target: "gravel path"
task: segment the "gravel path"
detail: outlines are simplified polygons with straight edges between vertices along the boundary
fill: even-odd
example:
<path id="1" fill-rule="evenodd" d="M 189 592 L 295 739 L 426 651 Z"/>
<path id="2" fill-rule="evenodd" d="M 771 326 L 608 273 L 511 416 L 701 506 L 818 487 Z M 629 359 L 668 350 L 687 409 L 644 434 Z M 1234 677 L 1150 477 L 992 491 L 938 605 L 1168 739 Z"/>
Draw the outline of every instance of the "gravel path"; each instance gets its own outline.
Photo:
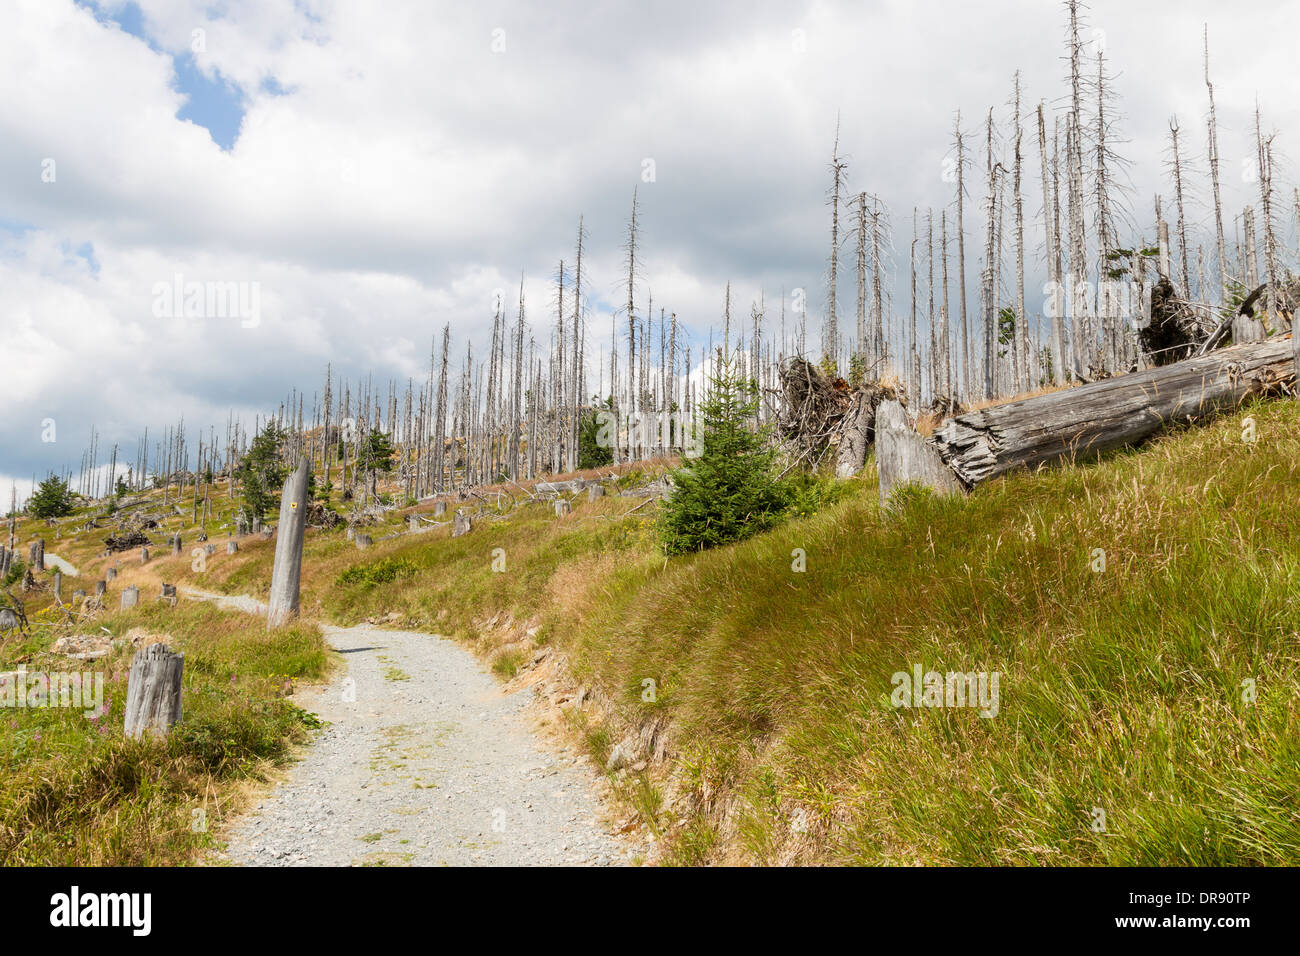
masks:
<path id="1" fill-rule="evenodd" d="M 241 865 L 608 865 L 628 863 L 632 855 L 601 821 L 591 765 L 566 753 L 550 754 L 525 723 L 529 694 L 506 695 L 469 652 L 448 639 L 421 633 L 386 630 L 364 625 L 346 629 L 326 628 L 327 639 L 345 656 L 346 668 L 326 688 L 303 695 L 299 703 L 329 722 L 280 786 L 227 833 L 229 862 Z"/>

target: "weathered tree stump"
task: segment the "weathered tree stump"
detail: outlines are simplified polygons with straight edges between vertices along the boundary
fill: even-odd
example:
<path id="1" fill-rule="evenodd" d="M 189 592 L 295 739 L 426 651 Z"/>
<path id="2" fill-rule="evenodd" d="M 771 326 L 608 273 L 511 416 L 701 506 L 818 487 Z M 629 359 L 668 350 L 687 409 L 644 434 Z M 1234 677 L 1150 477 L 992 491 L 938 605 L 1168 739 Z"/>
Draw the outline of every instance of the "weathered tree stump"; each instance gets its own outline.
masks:
<path id="1" fill-rule="evenodd" d="M 172 606 L 176 606 L 178 599 L 177 588 L 173 585 L 162 583 L 159 600 L 167 602 Z"/>
<path id="2" fill-rule="evenodd" d="M 599 484 L 593 484 L 587 489 L 589 502 L 593 502 L 605 495 L 605 490 L 603 486 Z"/>
<path id="3" fill-rule="evenodd" d="M 226 554 L 233 554 L 237 553 L 239 549 L 236 541 L 231 540 L 227 542 L 226 549 Z"/>
<path id="4" fill-rule="evenodd" d="M 95 597 L 98 598 L 103 596 L 106 592 L 106 581 L 100 580 L 95 583 Z"/>
<path id="5" fill-rule="evenodd" d="M 62 575 L 61 571 L 56 569 L 53 575 L 53 582 L 52 584 L 54 597 L 58 600 L 61 600 L 62 594 Z"/>
<path id="6" fill-rule="evenodd" d="M 149 560 L 149 549 L 146 547 L 141 548 L 140 557 L 141 564 L 146 564 Z"/>
<path id="7" fill-rule="evenodd" d="M 135 586 L 127 586 L 121 593 L 121 602 L 120 606 L 122 610 L 128 609 L 137 606 L 139 598 L 139 589 Z"/>
<path id="8" fill-rule="evenodd" d="M 960 493 L 965 489 L 944 462 L 938 451 L 913 429 L 901 404 L 893 399 L 881 402 L 876 414 L 874 429 L 881 502 L 888 503 L 891 493 L 900 486 L 911 484 L 921 485 L 942 494 Z"/>
<path id="9" fill-rule="evenodd" d="M 354 541 L 356 534 L 356 528 L 352 525 L 348 525 L 346 529 L 346 539 L 349 541 Z"/>
<path id="10" fill-rule="evenodd" d="M 469 516 L 457 511 L 453 518 L 453 522 L 452 537 L 455 538 L 469 533 L 472 529 L 472 520 Z"/>
<path id="11" fill-rule="evenodd" d="M 19 619 L 16 613 L 10 608 L 0 608 L 0 633 L 6 633 L 19 627 Z"/>
<path id="12" fill-rule="evenodd" d="M 180 555 L 182 550 L 182 542 L 181 535 L 177 534 L 170 538 L 171 550 L 171 554 L 174 556 Z"/>
<path id="13" fill-rule="evenodd" d="M 306 499 L 310 465 L 305 457 L 300 457 L 297 467 L 286 480 L 282 490 L 277 542 L 268 607 L 267 628 L 279 626 L 297 614 L 299 605 L 302 551 L 307 509 Z"/>
<path id="14" fill-rule="evenodd" d="M 204 556 L 213 556 L 216 552 L 216 545 L 208 543 L 204 547 Z"/>
<path id="15" fill-rule="evenodd" d="M 447 506 L 447 502 L 443 501 L 437 501 L 434 505 L 434 517 L 441 517 L 446 514 Z"/>
<path id="16" fill-rule="evenodd" d="M 35 572 L 41 572 L 45 570 L 44 557 L 44 539 L 38 538 L 31 545 L 29 549 L 29 562 L 31 569 Z"/>
<path id="17" fill-rule="evenodd" d="M 166 644 L 152 644 L 138 652 L 133 659 L 129 674 L 125 721 L 125 731 L 128 736 L 138 739 L 147 733 L 165 736 L 173 724 L 182 718 L 182 686 L 184 655 L 172 653 Z"/>
<path id="18" fill-rule="evenodd" d="M 355 537 L 355 543 L 358 549 L 362 550 L 367 549 L 374 543 L 370 535 L 358 533 Z"/>
<path id="19" fill-rule="evenodd" d="M 115 579 L 117 575 L 117 569 L 114 567 L 110 567 L 105 570 L 105 581 L 111 581 Z"/>
<path id="20" fill-rule="evenodd" d="M 408 529 L 410 533 L 415 533 L 419 531 L 419 519 L 417 515 L 413 514 L 408 517 Z"/>
<path id="21" fill-rule="evenodd" d="M 75 589 L 72 595 L 73 602 L 84 601 L 87 593 L 84 589 Z"/>
<path id="22" fill-rule="evenodd" d="M 570 502 L 565 499 L 559 499 L 554 502 L 554 509 L 556 517 L 561 517 L 570 514 L 572 510 Z"/>

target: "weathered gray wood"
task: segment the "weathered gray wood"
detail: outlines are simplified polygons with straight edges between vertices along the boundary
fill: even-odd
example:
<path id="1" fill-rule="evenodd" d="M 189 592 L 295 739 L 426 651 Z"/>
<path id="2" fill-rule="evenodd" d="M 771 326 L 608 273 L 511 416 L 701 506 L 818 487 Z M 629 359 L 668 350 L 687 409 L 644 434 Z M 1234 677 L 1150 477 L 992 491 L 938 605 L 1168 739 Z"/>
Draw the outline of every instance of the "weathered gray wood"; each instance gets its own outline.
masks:
<path id="1" fill-rule="evenodd" d="M 554 502 L 554 509 L 556 517 L 561 517 L 570 514 L 572 510 L 570 502 L 565 499 L 559 499 Z"/>
<path id="2" fill-rule="evenodd" d="M 599 484 L 593 484 L 588 487 L 588 500 L 593 502 L 605 495 L 605 490 L 603 486 Z"/>
<path id="3" fill-rule="evenodd" d="M 472 529 L 472 519 L 468 516 L 458 511 L 454 516 L 453 523 L 452 537 L 458 537 L 469 533 Z"/>
<path id="4" fill-rule="evenodd" d="M 182 548 L 182 539 L 180 533 L 170 537 L 171 549 L 171 553 L 173 556 L 180 555 Z"/>
<path id="5" fill-rule="evenodd" d="M 33 572 L 41 572 L 45 570 L 44 557 L 44 539 L 38 538 L 29 546 L 29 565 Z"/>
<path id="6" fill-rule="evenodd" d="M 129 674 L 125 719 L 125 731 L 128 736 L 138 739 L 147 733 L 164 736 L 173 724 L 182 718 L 182 686 L 184 654 L 175 654 L 164 644 L 152 644 L 138 652 L 133 658 Z"/>
<path id="7" fill-rule="evenodd" d="M 411 514 L 408 518 L 408 529 L 410 533 L 417 533 L 420 529 L 419 519 L 417 515 Z"/>
<path id="8" fill-rule="evenodd" d="M 0 608 L 0 633 L 6 633 L 19 627 L 19 619 L 16 613 L 10 608 Z"/>
<path id="9" fill-rule="evenodd" d="M 234 554 L 238 552 L 238 543 L 232 540 L 227 542 L 226 547 L 226 554 Z"/>
<path id="10" fill-rule="evenodd" d="M 434 505 L 434 517 L 441 517 L 446 514 L 447 502 L 443 501 L 437 501 Z"/>
<path id="11" fill-rule="evenodd" d="M 839 478 L 844 479 L 854 476 L 864 467 L 868 451 L 873 439 L 879 391 L 871 388 L 860 388 L 855 394 L 851 405 L 840 424 L 840 438 L 837 454 L 836 473 Z"/>
<path id="12" fill-rule="evenodd" d="M 366 549 L 372 546 L 373 542 L 372 538 L 370 535 L 358 533 L 355 537 L 355 543 L 358 549 Z"/>
<path id="13" fill-rule="evenodd" d="M 97 598 L 102 597 L 106 591 L 106 581 L 100 580 L 95 583 L 95 587 L 94 596 Z"/>
<path id="14" fill-rule="evenodd" d="M 140 558 L 141 564 L 147 563 L 149 560 L 149 549 L 146 547 L 141 547 Z"/>
<path id="15" fill-rule="evenodd" d="M 86 597 L 87 593 L 84 589 L 75 589 L 72 595 L 73 602 L 83 601 Z"/>
<path id="16" fill-rule="evenodd" d="M 135 586 L 128 586 L 121 591 L 120 606 L 122 610 L 128 609 L 137 606 L 139 597 L 139 589 Z"/>
<path id="17" fill-rule="evenodd" d="M 297 467 L 285 482 L 282 492 L 276 549 L 268 607 L 268 628 L 279 626 L 297 614 L 299 606 L 302 549 L 306 520 L 309 465 L 305 456 L 300 458 Z"/>
<path id="18" fill-rule="evenodd" d="M 894 489 L 906 485 L 921 485 L 941 494 L 961 493 L 964 489 L 932 445 L 913 428 L 902 405 L 895 400 L 890 399 L 881 403 L 876 413 L 874 424 L 876 455 L 881 501 L 887 504 Z"/>
<path id="19" fill-rule="evenodd" d="M 105 571 L 105 581 L 111 581 L 115 579 L 117 575 L 117 567 L 108 567 Z"/>
<path id="20" fill-rule="evenodd" d="M 1195 422 L 1257 396 L 1278 393 L 1295 382 L 1295 362 L 1291 341 L 1273 341 L 1235 346 L 1172 364 L 957 416 L 947 421 L 930 441 L 964 484 L 969 487 L 1021 466 L 1031 466 L 1069 456 L 1094 456 L 1108 450 L 1140 442 L 1171 423 Z"/>
<path id="21" fill-rule="evenodd" d="M 61 599 L 62 593 L 62 571 L 56 570 L 53 575 L 52 587 L 54 596 L 57 599 Z"/>

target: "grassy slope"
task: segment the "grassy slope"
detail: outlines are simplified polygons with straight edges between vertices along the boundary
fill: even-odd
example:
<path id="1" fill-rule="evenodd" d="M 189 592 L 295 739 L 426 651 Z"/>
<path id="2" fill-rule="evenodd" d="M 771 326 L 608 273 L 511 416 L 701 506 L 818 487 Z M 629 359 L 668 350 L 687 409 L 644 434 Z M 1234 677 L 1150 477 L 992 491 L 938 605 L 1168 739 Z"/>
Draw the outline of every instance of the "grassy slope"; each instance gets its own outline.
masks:
<path id="1" fill-rule="evenodd" d="M 173 609 L 155 601 L 158 578 L 173 579 L 170 569 L 182 559 L 157 559 L 140 568 L 137 551 L 104 560 L 97 557 L 108 529 L 76 534 L 70 530 L 98 509 L 88 508 L 61 524 L 59 537 L 41 522 L 25 521 L 18 527 L 19 556 L 26 557 L 26 543 L 38 534 L 47 540 L 47 551 L 73 562 L 81 574 L 63 576 L 64 601 L 79 587 L 91 593 L 107 564 L 121 562 L 121 574 L 110 586 L 107 610 L 70 628 L 48 590 L 23 594 L 16 583 L 11 590 L 23 601 L 34 628 L 25 636 L 14 633 L 0 640 L 0 672 L 23 666 L 29 672 L 103 672 L 105 712 L 89 720 L 82 709 L 56 708 L 0 710 L 0 863 L 12 865 L 162 865 L 190 862 L 200 850 L 213 845 L 211 836 L 228 813 L 239 808 L 247 780 L 264 780 L 272 762 L 283 761 L 293 743 L 304 741 L 313 719 L 282 698 L 297 679 L 318 679 L 329 667 L 323 638 L 317 625 L 305 621 L 268 634 L 262 621 L 188 601 Z M 102 626 L 118 639 L 134 628 L 168 636 L 172 648 L 186 653 L 182 722 L 165 742 L 128 740 L 122 732 L 127 678 L 133 647 L 124 643 L 100 661 L 75 661 L 46 651 L 61 633 L 97 633 Z M 140 607 L 124 612 L 116 611 L 120 588 L 133 582 L 142 586 Z"/>
<path id="2" fill-rule="evenodd" d="M 631 507 L 626 500 L 606 500 L 557 522 L 542 506 L 454 541 L 397 539 L 364 558 L 410 562 L 415 572 L 385 585 L 333 586 L 341 552 L 312 589 L 315 602 L 344 619 L 396 609 L 408 618 L 474 635 L 475 623 L 496 609 L 543 621 L 542 637 L 570 651 L 578 677 L 604 688 L 628 723 L 669 716 L 677 759 L 670 768 L 651 768 L 633 789 L 680 861 L 1191 864 L 1300 863 L 1300 688 L 1297 678 L 1300 551 L 1293 530 L 1300 507 L 1300 409 L 1279 401 L 1096 463 L 1015 475 L 960 501 L 915 495 L 891 516 L 878 507 L 870 470 L 851 499 L 739 546 L 679 560 L 660 558 L 644 511 L 620 522 L 596 519 Z M 924 669 L 1001 672 L 1001 711 L 991 720 L 967 710 L 897 710 L 890 706 L 891 674 Z M 1259 441 L 1242 442 L 1242 415 L 1256 418 Z M 492 548 L 506 551 L 507 573 L 491 572 Z M 807 552 L 807 572 L 791 571 L 795 548 Z M 657 702 L 641 702 L 647 677 L 658 684 Z M 1258 685 L 1257 702 L 1241 699 L 1246 678 Z M 1106 832 L 1094 832 L 1094 807 L 1106 811 Z M 590 735 L 598 750 L 623 728 Z M 1106 571 L 1091 570 L 1097 548 L 1106 550 Z"/>
<path id="3" fill-rule="evenodd" d="M 1297 575 L 1300 548 L 1291 532 L 1300 506 L 1300 408 L 1278 401 L 1096 463 L 1011 476 L 958 501 L 912 495 L 891 515 L 879 509 L 870 468 L 842 502 L 738 546 L 668 562 L 656 551 L 650 507 L 620 518 L 636 501 L 606 497 L 560 520 L 539 503 L 452 541 L 445 530 L 387 541 L 360 553 L 338 532 L 308 535 L 304 611 L 347 622 L 396 611 L 404 623 L 470 639 L 509 676 L 536 640 L 565 649 L 577 679 L 596 688 L 605 726 L 574 717 L 598 757 L 628 729 L 662 717 L 669 721 L 671 760 L 638 773 L 619 773 L 622 788 L 678 862 L 794 862 L 1215 864 L 1300 862 L 1300 767 Z M 890 676 L 919 664 L 926 670 L 999 671 L 1000 715 L 984 720 L 973 710 L 897 710 L 889 705 Z M 230 592 L 266 593 L 272 555 L 270 543 L 244 539 L 239 556 L 216 555 L 202 574 L 169 557 L 133 572 Z M 498 611 L 541 626 L 535 638 L 484 626 Z M 1245 413 L 1258 423 L 1258 442 L 1240 440 Z M 795 548 L 807 552 L 807 572 L 791 570 Z M 1094 832 L 1094 807 L 1106 811 L 1106 832 Z M 1247 678 L 1259 688 L 1256 703 L 1241 699 Z M 1097 548 L 1106 550 L 1105 572 L 1090 569 Z M 642 702 L 646 679 L 656 681 L 657 700 Z M 491 569 L 497 548 L 505 553 L 505 573 Z"/>

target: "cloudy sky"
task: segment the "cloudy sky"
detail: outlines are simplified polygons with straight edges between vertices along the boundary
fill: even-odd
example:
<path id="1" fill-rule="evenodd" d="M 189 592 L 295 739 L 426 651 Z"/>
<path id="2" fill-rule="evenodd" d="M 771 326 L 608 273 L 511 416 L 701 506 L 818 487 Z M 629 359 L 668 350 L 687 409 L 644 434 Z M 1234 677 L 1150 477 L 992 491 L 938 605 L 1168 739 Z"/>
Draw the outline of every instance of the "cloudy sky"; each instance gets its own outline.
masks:
<path id="1" fill-rule="evenodd" d="M 327 362 L 346 375 L 421 379 L 434 332 L 449 321 L 456 341 L 488 337 L 494 292 L 524 283 L 536 335 L 548 336 L 549 276 L 572 255 L 579 214 L 586 217 L 591 326 L 604 339 L 621 291 L 622 241 L 634 186 L 640 189 L 643 260 L 638 296 L 676 312 L 700 344 L 720 318 L 726 281 L 742 309 L 764 294 L 771 314 L 784 291 L 807 288 L 810 325 L 823 315 L 828 244 L 827 165 L 838 114 L 850 190 L 877 193 L 890 209 L 897 255 L 896 309 L 902 306 L 913 206 L 938 212 L 954 199 L 943 174 L 956 110 L 973 137 L 990 106 L 1005 126 L 1014 70 L 1021 69 L 1027 111 L 1043 100 L 1053 115 L 1063 104 L 1065 15 L 1058 2 L 882 0 L 864 2 L 454 3 L 305 0 L 6 0 L 0 21 L 0 483 L 76 466 L 92 425 L 133 458 L 136 434 L 184 418 L 192 427 L 273 409 L 292 386 L 317 390 Z M 1300 130 L 1300 72 L 1292 67 L 1300 4 L 1259 2 L 1236 12 L 1216 0 L 1147 3 L 1099 0 L 1087 12 L 1090 50 L 1104 48 L 1118 101 L 1117 149 L 1130 163 L 1132 221 L 1151 234 L 1152 195 L 1173 192 L 1165 165 L 1170 114 L 1181 118 L 1192 224 L 1208 223 L 1201 32 L 1209 23 L 1226 198 L 1230 213 L 1250 201 L 1255 100 L 1276 140 L 1284 242 L 1293 250 L 1291 132 Z M 217 316 L 168 315 L 161 291 L 179 280 L 257 291 L 256 317 L 232 307 Z M 968 259 L 978 255 L 981 222 L 968 206 Z M 1036 145 L 1027 150 L 1027 180 L 1038 178 Z M 1026 215 L 1039 216 L 1038 190 L 1027 189 Z M 853 297 L 851 272 L 840 296 Z"/>

